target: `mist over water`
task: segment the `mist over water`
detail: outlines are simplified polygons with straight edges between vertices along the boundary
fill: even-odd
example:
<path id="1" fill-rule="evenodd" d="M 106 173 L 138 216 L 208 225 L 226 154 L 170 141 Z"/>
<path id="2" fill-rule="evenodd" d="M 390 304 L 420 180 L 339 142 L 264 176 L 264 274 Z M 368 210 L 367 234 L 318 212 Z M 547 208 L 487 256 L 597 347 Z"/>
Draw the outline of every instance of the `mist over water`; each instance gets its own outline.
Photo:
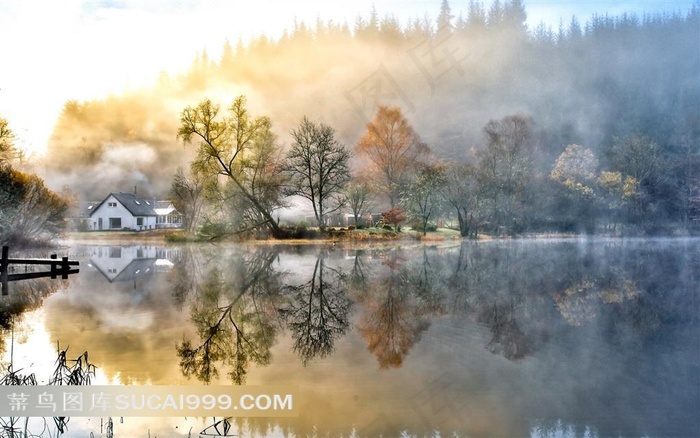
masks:
<path id="1" fill-rule="evenodd" d="M 26 341 L 15 341 L 15 367 L 23 366 L 28 351 L 44 351 L 45 362 L 52 362 L 56 342 L 69 343 L 75 352 L 88 350 L 103 379 L 122 384 L 296 384 L 301 394 L 300 418 L 239 420 L 236 427 L 273 436 L 275 426 L 301 437 L 310 434 L 376 436 L 429 436 L 437 431 L 444 436 L 692 436 L 700 425 L 694 411 L 700 402 L 698 364 L 700 242 L 696 239 L 566 239 L 479 242 L 437 247 L 403 245 L 358 249 L 226 245 L 203 247 L 138 245 L 122 246 L 73 246 L 70 253 L 81 260 L 81 273 L 59 292 L 37 290 L 24 296 L 41 305 L 3 307 L 18 327 L 39 315 L 42 322 L 26 334 Z M 215 356 L 183 356 L 183 352 L 207 343 Z M 120 427 L 125 435 L 135 423 L 128 417 Z M 10 296 L 22 293 L 15 282 Z M 183 357 L 193 361 L 183 369 Z"/>

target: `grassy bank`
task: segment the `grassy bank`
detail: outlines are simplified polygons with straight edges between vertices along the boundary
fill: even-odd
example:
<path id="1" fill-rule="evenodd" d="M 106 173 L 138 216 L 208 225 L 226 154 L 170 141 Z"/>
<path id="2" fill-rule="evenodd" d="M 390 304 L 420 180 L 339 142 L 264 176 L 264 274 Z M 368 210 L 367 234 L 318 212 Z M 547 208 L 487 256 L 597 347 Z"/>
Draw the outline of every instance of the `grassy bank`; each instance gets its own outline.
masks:
<path id="1" fill-rule="evenodd" d="M 279 244 L 310 244 L 348 242 L 368 242 L 411 241 L 424 241 L 429 242 L 457 240 L 461 239 L 458 231 L 440 228 L 424 236 L 420 233 L 409 229 L 404 229 L 400 232 L 382 228 L 349 229 L 345 228 L 331 228 L 322 233 L 318 229 L 308 228 L 295 233 L 290 233 L 289 238 L 283 239 L 250 239 L 244 241 L 249 242 Z M 242 241 L 234 236 L 223 236 L 213 239 L 208 236 L 190 236 L 179 230 L 150 230 L 148 231 L 104 231 L 74 232 L 66 233 L 62 240 L 66 241 L 115 244 L 134 242 L 155 242 L 184 243 L 218 241 Z"/>

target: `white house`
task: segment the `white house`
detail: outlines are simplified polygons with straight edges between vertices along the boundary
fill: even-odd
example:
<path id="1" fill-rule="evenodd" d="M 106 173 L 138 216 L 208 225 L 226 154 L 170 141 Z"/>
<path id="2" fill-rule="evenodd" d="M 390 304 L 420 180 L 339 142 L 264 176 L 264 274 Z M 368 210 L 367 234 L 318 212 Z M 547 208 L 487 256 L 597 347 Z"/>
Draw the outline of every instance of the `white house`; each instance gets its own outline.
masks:
<path id="1" fill-rule="evenodd" d="M 146 200 L 132 193 L 110 193 L 100 204 L 88 206 L 91 229 L 96 230 L 142 230 L 155 229 L 157 224 L 157 214 L 155 210 L 155 201 L 151 200 Z"/>

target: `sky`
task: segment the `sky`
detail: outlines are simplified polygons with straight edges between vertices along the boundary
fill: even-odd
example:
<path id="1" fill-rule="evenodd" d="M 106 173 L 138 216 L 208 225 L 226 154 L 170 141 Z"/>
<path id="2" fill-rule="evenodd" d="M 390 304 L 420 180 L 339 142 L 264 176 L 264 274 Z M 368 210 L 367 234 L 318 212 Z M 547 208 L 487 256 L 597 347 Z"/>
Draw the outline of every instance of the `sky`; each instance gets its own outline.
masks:
<path id="1" fill-rule="evenodd" d="M 352 24 L 358 15 L 366 17 L 374 6 L 380 16 L 393 15 L 403 24 L 414 17 L 437 17 L 442 0 L 357 0 L 352 2 L 345 0 L 259 0 L 255 1 L 223 0 L 160 0 L 156 1 L 130 0 L 0 0 L 0 116 L 8 120 L 17 137 L 17 145 L 25 151 L 40 153 L 44 150 L 58 116 L 66 101 L 97 99 L 150 85 L 161 72 L 175 73 L 184 71 L 198 53 L 205 49 L 216 60 L 227 38 L 231 43 L 263 33 L 274 38 L 293 27 L 295 20 L 313 24 L 319 19 Z M 567 24 L 574 14 L 583 25 L 593 14 L 616 15 L 625 12 L 641 15 L 648 13 L 688 11 L 695 0 L 656 1 L 548 0 L 524 0 L 530 28 L 543 21 L 556 30 L 561 19 Z M 450 0 L 453 16 L 466 15 L 468 0 Z M 487 10 L 493 0 L 484 0 Z"/>

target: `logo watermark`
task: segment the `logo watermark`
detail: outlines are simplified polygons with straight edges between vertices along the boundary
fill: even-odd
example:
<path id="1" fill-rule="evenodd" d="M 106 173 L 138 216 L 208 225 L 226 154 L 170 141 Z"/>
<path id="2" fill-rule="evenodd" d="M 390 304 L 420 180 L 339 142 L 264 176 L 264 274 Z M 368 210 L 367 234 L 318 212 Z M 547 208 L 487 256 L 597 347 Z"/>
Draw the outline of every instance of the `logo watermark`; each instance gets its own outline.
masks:
<path id="1" fill-rule="evenodd" d="M 20 386 L 1 386 L 0 391 L 0 417 L 97 417 L 160 417 L 193 416 L 258 417 L 296 417 L 298 414 L 295 388 L 286 387 L 250 386 L 241 387 L 227 386 Z"/>

